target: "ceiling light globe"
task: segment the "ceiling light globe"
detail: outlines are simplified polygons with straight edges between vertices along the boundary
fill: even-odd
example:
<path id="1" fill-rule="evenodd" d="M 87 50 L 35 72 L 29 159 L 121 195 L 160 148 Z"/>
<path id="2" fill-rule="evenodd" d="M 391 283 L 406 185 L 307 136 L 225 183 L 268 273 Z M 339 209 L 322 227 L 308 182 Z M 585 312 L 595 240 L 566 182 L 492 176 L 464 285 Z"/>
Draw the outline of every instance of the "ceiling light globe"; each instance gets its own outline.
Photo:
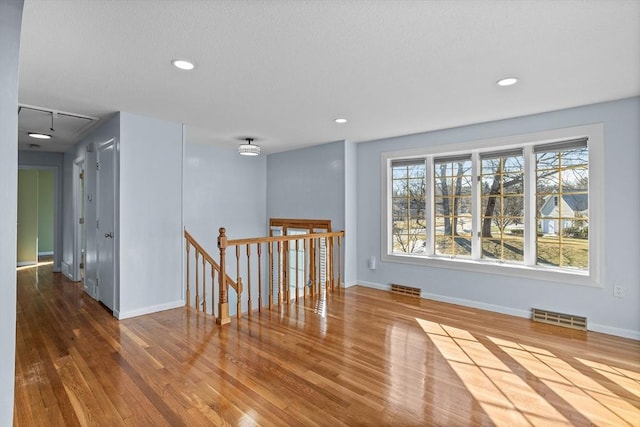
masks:
<path id="1" fill-rule="evenodd" d="M 503 87 L 510 86 L 511 86 L 517 83 L 518 82 L 518 78 L 513 77 L 510 77 L 499 80 L 497 83 L 498 85 Z"/>
<path id="2" fill-rule="evenodd" d="M 190 70 L 194 69 L 195 65 L 191 62 L 184 60 L 179 59 L 175 59 L 170 62 L 176 67 L 182 70 Z"/>

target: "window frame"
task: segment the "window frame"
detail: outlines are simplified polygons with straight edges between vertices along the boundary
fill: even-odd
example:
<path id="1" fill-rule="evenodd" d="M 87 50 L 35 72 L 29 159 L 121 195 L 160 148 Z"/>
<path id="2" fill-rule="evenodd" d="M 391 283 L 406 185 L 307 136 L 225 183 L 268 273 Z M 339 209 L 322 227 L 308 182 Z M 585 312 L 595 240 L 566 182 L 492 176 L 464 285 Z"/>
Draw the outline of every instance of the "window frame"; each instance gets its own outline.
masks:
<path id="1" fill-rule="evenodd" d="M 442 144 L 399 151 L 383 152 L 381 156 L 381 203 L 381 261 L 460 270 L 596 287 L 603 287 L 603 234 L 604 133 L 602 122 L 579 126 L 450 144 Z M 522 149 L 524 156 L 524 213 L 524 240 L 525 254 L 523 263 L 514 263 L 501 260 L 485 259 L 480 258 L 481 201 L 479 184 L 474 185 L 472 195 L 472 258 L 448 258 L 429 250 L 434 227 L 434 157 L 472 155 L 472 175 L 474 182 L 480 174 L 481 154 Z M 589 198 L 589 270 L 575 270 L 535 264 L 537 225 L 535 211 L 536 183 L 536 169 L 534 147 L 544 144 L 557 143 L 578 138 L 588 138 Z M 426 252 L 422 254 L 393 253 L 392 218 L 392 181 L 391 162 L 396 161 L 426 158 L 425 209 L 427 232 Z"/>

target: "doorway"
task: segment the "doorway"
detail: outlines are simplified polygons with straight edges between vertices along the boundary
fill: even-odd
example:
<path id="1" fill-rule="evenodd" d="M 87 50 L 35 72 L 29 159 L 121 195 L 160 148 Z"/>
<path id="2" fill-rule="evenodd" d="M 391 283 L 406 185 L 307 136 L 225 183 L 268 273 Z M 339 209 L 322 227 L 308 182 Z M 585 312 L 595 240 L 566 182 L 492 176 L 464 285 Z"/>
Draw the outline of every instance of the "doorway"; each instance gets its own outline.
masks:
<path id="1" fill-rule="evenodd" d="M 53 261 L 55 244 L 54 240 L 55 218 L 55 182 L 56 176 L 54 170 L 26 168 L 19 168 L 18 173 L 17 237 L 17 266 L 35 265 L 40 261 Z"/>
<path id="2" fill-rule="evenodd" d="M 97 270 L 97 299 L 114 312 L 116 311 L 116 290 L 117 286 L 116 263 L 116 243 L 117 239 L 116 228 L 116 150 L 115 138 L 99 145 L 97 151 L 97 179 L 96 198 L 97 220 L 97 259 L 98 263 Z"/>
<path id="3" fill-rule="evenodd" d="M 75 225 L 74 230 L 74 245 L 73 268 L 73 280 L 82 282 L 85 290 L 91 295 L 88 289 L 86 278 L 86 241 L 86 185 L 85 160 L 83 156 L 74 161 L 74 221 Z"/>

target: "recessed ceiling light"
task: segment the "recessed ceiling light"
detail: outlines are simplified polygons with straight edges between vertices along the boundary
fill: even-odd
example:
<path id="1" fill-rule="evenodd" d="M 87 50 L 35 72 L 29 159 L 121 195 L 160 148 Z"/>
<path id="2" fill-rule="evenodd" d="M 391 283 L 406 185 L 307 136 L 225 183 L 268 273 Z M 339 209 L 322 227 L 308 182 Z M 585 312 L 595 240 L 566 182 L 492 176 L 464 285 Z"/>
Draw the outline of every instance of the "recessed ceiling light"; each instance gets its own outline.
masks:
<path id="1" fill-rule="evenodd" d="M 341 124 L 347 123 L 348 120 L 344 118 L 337 118 L 333 121 L 336 123 Z"/>
<path id="2" fill-rule="evenodd" d="M 498 81 L 497 84 L 500 86 L 510 86 L 516 84 L 518 81 L 518 79 L 514 77 L 508 77 L 510 78 L 505 78 Z"/>
<path id="3" fill-rule="evenodd" d="M 195 65 L 193 63 L 186 60 L 179 59 L 175 59 L 170 62 L 176 67 L 182 70 L 190 70 L 194 69 Z"/>
<path id="4" fill-rule="evenodd" d="M 36 139 L 50 139 L 52 138 L 51 135 L 33 132 L 31 132 L 27 134 L 29 136 Z"/>

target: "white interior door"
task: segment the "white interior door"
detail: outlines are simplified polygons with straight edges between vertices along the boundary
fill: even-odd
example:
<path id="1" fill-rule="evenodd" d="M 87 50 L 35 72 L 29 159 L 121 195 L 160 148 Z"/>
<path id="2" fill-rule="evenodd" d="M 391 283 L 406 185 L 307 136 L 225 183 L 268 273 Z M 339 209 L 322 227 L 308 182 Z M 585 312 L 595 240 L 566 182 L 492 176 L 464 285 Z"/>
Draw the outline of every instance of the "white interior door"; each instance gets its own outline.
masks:
<path id="1" fill-rule="evenodd" d="M 97 299 L 113 311 L 115 307 L 116 272 L 115 255 L 115 200 L 115 141 L 111 140 L 99 146 L 97 153 L 98 166 L 97 171 L 97 190 L 96 194 L 97 210 L 97 259 L 98 263 L 97 276 L 98 280 L 97 287 Z"/>

